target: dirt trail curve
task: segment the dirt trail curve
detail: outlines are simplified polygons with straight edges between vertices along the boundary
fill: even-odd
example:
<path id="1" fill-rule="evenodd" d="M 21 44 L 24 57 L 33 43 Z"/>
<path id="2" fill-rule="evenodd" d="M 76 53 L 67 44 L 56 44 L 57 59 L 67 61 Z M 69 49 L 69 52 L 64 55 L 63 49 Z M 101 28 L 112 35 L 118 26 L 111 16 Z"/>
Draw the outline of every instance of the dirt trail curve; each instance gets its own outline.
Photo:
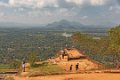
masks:
<path id="1" fill-rule="evenodd" d="M 93 73 L 91 74 L 75 74 L 61 75 L 56 75 L 46 76 L 32 77 L 15 77 L 15 80 L 120 80 L 120 74 L 106 73 L 107 74 L 103 73 Z"/>

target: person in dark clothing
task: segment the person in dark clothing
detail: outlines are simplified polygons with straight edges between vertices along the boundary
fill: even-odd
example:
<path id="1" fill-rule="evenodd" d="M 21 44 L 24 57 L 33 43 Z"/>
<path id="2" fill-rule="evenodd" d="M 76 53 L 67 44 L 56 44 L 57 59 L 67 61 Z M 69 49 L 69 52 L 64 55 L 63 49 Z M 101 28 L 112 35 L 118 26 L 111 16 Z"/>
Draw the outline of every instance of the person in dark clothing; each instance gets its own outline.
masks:
<path id="1" fill-rule="evenodd" d="M 72 71 L 72 66 L 74 65 L 70 65 L 70 71 Z"/>
<path id="2" fill-rule="evenodd" d="M 79 63 L 77 63 L 76 66 L 76 71 L 78 71 L 79 67 Z"/>
<path id="3" fill-rule="evenodd" d="M 25 72 L 25 64 L 26 62 L 24 60 L 22 64 L 23 72 Z"/>
<path id="4" fill-rule="evenodd" d="M 64 59 L 64 54 L 62 54 L 62 59 Z"/>

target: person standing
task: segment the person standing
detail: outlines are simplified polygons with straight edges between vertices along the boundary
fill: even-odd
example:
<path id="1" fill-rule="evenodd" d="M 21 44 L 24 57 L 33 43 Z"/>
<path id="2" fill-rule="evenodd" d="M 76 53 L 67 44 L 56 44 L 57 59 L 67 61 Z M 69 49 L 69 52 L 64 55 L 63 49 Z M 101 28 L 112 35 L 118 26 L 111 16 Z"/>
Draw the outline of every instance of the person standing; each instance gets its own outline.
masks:
<path id="1" fill-rule="evenodd" d="M 26 64 L 25 59 L 22 64 L 23 73 L 24 71 L 25 73 L 25 62 Z"/>
<path id="2" fill-rule="evenodd" d="M 74 65 L 70 65 L 70 71 L 72 71 L 72 66 Z"/>
<path id="3" fill-rule="evenodd" d="M 76 71 L 78 71 L 79 67 L 79 63 L 77 63 L 76 66 Z"/>

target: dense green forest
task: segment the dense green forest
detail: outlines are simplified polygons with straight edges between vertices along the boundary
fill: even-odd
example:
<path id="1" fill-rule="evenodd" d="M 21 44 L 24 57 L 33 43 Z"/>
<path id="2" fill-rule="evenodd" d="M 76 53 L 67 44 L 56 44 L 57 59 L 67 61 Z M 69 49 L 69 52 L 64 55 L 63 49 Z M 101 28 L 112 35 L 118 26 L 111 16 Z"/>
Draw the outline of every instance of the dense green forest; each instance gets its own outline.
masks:
<path id="1" fill-rule="evenodd" d="M 67 45 L 65 44 L 70 45 L 71 45 L 71 43 L 70 36 L 68 39 L 64 34 L 64 30 L 63 32 L 61 31 L 42 31 L 34 29 L 4 29 L 0 31 L 0 63 L 9 63 L 9 61 L 12 61 L 17 59 L 19 60 L 23 60 L 25 58 L 27 60 L 29 56 L 29 54 L 34 53 L 38 58 L 44 60 L 42 59 L 47 59 L 52 57 L 56 54 L 54 53 Z M 66 34 L 70 34 L 73 32 L 69 32 Z"/>
<path id="2" fill-rule="evenodd" d="M 102 31 L 100 31 L 101 33 L 95 31 L 95 35 L 94 33 L 88 34 L 79 32 L 65 31 L 42 31 L 39 29 L 21 29 L 13 28 L 7 29 L 1 28 L 0 31 L 0 64 L 12 64 L 12 67 L 17 67 L 13 65 L 17 65 L 22 62 L 23 59 L 26 59 L 26 61 L 30 61 L 28 60 L 33 58 L 30 57 L 33 57 L 37 59 L 35 60 L 43 60 L 54 57 L 55 56 L 57 51 L 65 47 L 71 47 L 73 46 L 77 48 L 82 51 L 91 58 L 92 58 L 97 61 L 98 61 L 107 66 L 114 67 L 116 67 L 117 62 L 119 61 L 120 45 L 120 26 L 115 27 L 117 28 L 113 28 L 107 32 L 101 35 Z M 73 36 L 70 36 L 71 35 Z"/>

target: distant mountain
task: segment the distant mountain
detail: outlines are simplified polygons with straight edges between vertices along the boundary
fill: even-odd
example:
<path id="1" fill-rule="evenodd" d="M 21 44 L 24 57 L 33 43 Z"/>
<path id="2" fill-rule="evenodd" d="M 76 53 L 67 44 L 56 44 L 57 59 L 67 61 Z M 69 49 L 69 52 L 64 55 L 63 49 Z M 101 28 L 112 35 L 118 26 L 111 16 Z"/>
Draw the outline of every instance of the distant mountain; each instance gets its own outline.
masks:
<path id="1" fill-rule="evenodd" d="M 58 22 L 54 22 L 45 26 L 46 28 L 50 28 L 53 29 L 51 28 L 63 30 L 64 29 L 76 29 L 83 28 L 85 26 L 83 24 L 76 22 L 71 22 L 66 20 L 62 20 Z"/>
<path id="2" fill-rule="evenodd" d="M 98 32 L 96 33 L 100 32 L 99 33 L 107 32 L 110 27 L 107 27 L 103 25 L 85 25 L 79 22 L 70 21 L 66 20 L 62 20 L 48 24 L 44 26 L 39 24 L 27 24 L 21 23 L 7 22 L 0 22 L 0 28 L 23 28 L 32 29 L 33 31 L 33 29 L 41 31 L 76 31 L 87 32 L 91 33 L 92 32 Z"/>
<path id="3" fill-rule="evenodd" d="M 75 21 L 71 22 L 73 21 L 62 20 L 60 21 L 51 23 L 45 26 L 44 27 L 45 30 L 51 30 L 64 31 L 62 30 L 67 31 L 65 30 L 70 31 L 80 31 L 83 32 L 81 31 L 86 32 L 96 32 L 94 31 L 99 32 L 106 32 L 109 28 L 102 25 L 85 25 L 78 22 L 73 22 Z"/>

